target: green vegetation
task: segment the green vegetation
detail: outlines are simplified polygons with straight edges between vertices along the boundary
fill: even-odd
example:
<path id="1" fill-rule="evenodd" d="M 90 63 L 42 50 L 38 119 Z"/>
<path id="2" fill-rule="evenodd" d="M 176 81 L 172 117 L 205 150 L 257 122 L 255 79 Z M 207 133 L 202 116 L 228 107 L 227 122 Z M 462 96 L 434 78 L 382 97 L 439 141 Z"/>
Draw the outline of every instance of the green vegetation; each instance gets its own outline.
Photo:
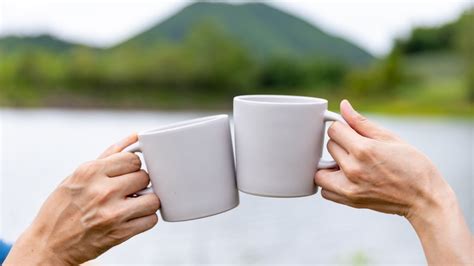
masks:
<path id="1" fill-rule="evenodd" d="M 427 114 L 472 116 L 474 99 L 473 19 L 474 15 L 472 9 L 465 12 L 459 19 L 444 26 L 416 28 L 406 40 L 398 40 L 391 52 L 384 58 L 373 60 L 369 54 L 348 42 L 329 35 L 303 21 L 263 4 L 251 4 L 235 5 L 219 3 L 196 3 L 185 8 L 177 14 L 138 36 L 110 49 L 99 49 L 68 43 L 48 36 L 28 37 L 7 37 L 0 40 L 0 106 L 39 106 L 190 109 L 195 108 L 218 109 L 231 108 L 232 97 L 239 94 L 268 93 L 309 95 L 328 98 L 334 110 L 342 98 L 350 98 L 356 106 L 364 111 L 403 114 Z"/>
<path id="2" fill-rule="evenodd" d="M 0 51 L 5 53 L 20 52 L 26 52 L 29 50 L 35 50 L 39 48 L 47 51 L 60 53 L 70 51 L 75 45 L 71 43 L 63 41 L 48 35 L 38 35 L 40 36 L 31 37 L 27 36 L 23 37 L 13 36 L 8 36 L 0 39 Z"/>
<path id="3" fill-rule="evenodd" d="M 131 46 L 138 47 L 148 47 L 151 43 L 164 42 L 181 42 L 185 40 L 195 25 L 206 21 L 219 25 L 220 29 L 231 38 L 236 41 L 254 57 L 258 59 L 265 59 L 273 57 L 295 57 L 299 59 L 310 57 L 314 59 L 335 60 L 353 64 L 367 64 L 374 58 L 368 52 L 353 44 L 343 39 L 333 36 L 302 20 L 262 3 L 249 3 L 236 5 L 227 3 L 207 2 L 198 2 L 188 6 L 170 18 L 118 46 L 123 47 Z"/>

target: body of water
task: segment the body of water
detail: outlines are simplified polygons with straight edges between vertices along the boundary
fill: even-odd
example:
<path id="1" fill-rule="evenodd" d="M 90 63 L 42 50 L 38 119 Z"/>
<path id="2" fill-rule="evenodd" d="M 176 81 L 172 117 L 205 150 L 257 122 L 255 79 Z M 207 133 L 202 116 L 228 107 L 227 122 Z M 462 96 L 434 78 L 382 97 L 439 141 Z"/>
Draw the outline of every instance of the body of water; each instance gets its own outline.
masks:
<path id="1" fill-rule="evenodd" d="M 422 248 L 411 225 L 402 217 L 346 207 L 324 200 L 319 194 L 309 197 L 287 199 L 263 198 L 240 193 L 240 207 L 219 215 L 194 221 L 175 223 L 160 222 L 154 229 L 135 237 L 98 258 L 94 264 L 221 264 L 225 263 L 246 264 L 347 264 L 365 262 L 376 265 L 389 264 L 425 264 Z M 0 171 L 1 175 L 0 184 L 0 237 L 13 242 L 32 220 L 42 203 L 60 181 L 68 175 L 81 163 L 95 158 L 108 146 L 132 132 L 151 128 L 169 123 L 206 115 L 210 113 L 171 112 L 97 111 L 77 111 L 53 109 L 27 110 L 0 109 L 1 136 Z M 398 118 L 374 116 L 373 119 L 425 152 L 437 165 L 457 194 L 471 229 L 474 230 L 473 205 L 473 136 L 474 122 L 466 120 L 421 118 Z"/>

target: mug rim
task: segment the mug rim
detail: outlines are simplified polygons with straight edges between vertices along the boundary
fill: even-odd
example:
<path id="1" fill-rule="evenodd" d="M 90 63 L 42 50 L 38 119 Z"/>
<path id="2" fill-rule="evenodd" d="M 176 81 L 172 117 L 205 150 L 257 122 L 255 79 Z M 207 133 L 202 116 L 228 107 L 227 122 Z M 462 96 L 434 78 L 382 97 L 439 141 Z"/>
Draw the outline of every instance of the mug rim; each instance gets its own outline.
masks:
<path id="1" fill-rule="evenodd" d="M 207 116 L 173 123 L 162 126 L 156 128 L 143 131 L 138 134 L 140 136 L 145 136 L 164 133 L 169 132 L 171 132 L 188 128 L 204 124 L 218 120 L 223 119 L 227 119 L 229 115 L 223 114 L 219 114 L 217 115 Z"/>
<path id="2" fill-rule="evenodd" d="M 265 105 L 263 104 L 270 105 L 301 105 L 322 104 L 327 104 L 328 100 L 321 98 L 307 96 L 285 95 L 279 95 L 267 94 L 269 95 L 261 94 L 257 94 L 253 95 L 242 95 L 234 97 L 234 101 L 249 103 L 260 104 Z M 284 99 L 292 99 L 288 101 L 284 101 Z M 270 100 L 263 100 L 268 99 Z"/>

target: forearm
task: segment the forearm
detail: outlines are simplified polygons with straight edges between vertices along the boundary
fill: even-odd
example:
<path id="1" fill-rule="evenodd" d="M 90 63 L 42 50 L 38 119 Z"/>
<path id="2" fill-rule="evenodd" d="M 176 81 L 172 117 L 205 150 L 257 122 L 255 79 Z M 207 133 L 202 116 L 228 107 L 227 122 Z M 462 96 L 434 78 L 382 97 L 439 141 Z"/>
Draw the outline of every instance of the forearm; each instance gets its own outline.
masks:
<path id="1" fill-rule="evenodd" d="M 63 261 L 55 254 L 48 249 L 44 244 L 44 240 L 36 231 L 29 227 L 20 237 L 13 246 L 3 265 L 69 265 Z"/>
<path id="2" fill-rule="evenodd" d="M 471 265 L 474 261 L 474 246 L 473 237 L 466 223 L 461 210 L 457 202 L 454 192 L 448 187 L 447 192 L 437 201 L 433 201 L 430 205 L 426 206 L 426 211 L 421 212 L 410 217 L 409 220 L 421 241 L 422 246 L 429 265 Z"/>

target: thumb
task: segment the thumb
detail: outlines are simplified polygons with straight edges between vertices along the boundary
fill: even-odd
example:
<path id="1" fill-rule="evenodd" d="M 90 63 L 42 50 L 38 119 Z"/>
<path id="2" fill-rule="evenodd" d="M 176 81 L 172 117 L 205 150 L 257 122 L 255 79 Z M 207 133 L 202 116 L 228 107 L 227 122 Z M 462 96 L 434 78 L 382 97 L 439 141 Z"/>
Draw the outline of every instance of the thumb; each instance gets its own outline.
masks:
<path id="1" fill-rule="evenodd" d="M 121 152 L 124 149 L 134 143 L 138 141 L 138 137 L 136 133 L 133 133 L 120 141 L 108 147 L 98 158 L 98 159 L 102 159 L 107 157 L 115 153 Z"/>
<path id="2" fill-rule="evenodd" d="M 395 138 L 391 133 L 381 127 L 370 121 L 355 110 L 349 102 L 349 101 L 344 99 L 340 105 L 340 110 L 343 117 L 351 127 L 361 135 L 369 138 L 376 139 L 386 140 Z"/>

